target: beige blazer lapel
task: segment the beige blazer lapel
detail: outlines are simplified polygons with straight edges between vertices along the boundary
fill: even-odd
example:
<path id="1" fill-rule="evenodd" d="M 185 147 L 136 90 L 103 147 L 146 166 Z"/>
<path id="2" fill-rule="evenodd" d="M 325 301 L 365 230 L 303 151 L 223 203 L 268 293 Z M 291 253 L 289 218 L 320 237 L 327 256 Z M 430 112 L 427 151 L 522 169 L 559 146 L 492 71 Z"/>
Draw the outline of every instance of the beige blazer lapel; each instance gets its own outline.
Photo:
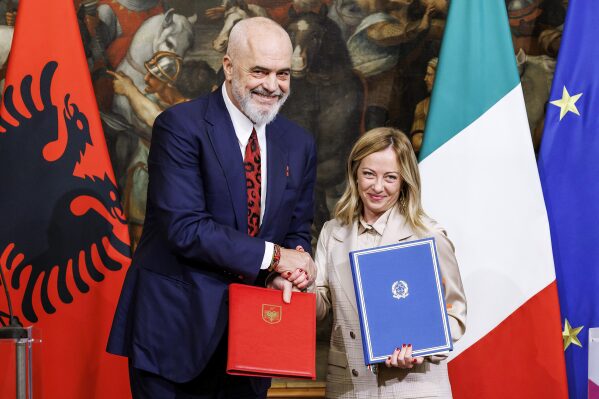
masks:
<path id="1" fill-rule="evenodd" d="M 411 238 L 414 234 L 413 230 L 407 223 L 406 219 L 399 211 L 398 205 L 392 209 L 380 243 L 381 246 L 394 244 L 401 241 Z"/>
<path id="2" fill-rule="evenodd" d="M 332 233 L 333 239 L 336 240 L 334 249 L 332 254 L 334 261 L 334 270 L 343 292 L 357 315 L 357 309 L 354 285 L 349 256 L 349 252 L 357 248 L 357 238 L 358 232 L 357 223 L 353 222 L 351 225 L 341 226 L 335 229 Z"/>

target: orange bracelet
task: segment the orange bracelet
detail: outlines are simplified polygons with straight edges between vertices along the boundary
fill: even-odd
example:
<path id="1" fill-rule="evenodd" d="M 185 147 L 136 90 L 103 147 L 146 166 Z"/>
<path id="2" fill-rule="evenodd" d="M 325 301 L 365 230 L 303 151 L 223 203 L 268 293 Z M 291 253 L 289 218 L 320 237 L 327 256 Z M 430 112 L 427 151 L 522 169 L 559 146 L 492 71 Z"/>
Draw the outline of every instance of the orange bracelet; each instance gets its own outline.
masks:
<path id="1" fill-rule="evenodd" d="M 272 259 L 270 265 L 268 269 L 270 271 L 277 271 L 277 267 L 278 267 L 281 256 L 281 247 L 275 243 L 274 247 Z"/>

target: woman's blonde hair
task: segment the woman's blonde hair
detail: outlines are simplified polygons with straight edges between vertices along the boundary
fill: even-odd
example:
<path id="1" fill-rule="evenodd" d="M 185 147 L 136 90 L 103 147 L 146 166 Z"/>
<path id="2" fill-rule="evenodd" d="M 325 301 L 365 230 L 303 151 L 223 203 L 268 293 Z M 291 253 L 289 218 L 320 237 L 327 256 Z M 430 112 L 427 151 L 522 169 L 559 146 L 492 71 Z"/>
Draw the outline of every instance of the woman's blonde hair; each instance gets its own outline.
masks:
<path id="1" fill-rule="evenodd" d="M 343 224 L 351 224 L 359 218 L 363 210 L 363 204 L 358 192 L 357 179 L 357 171 L 362 160 L 369 155 L 386 149 L 390 147 L 395 151 L 400 168 L 399 172 L 401 184 L 400 194 L 398 198 L 399 209 L 413 229 L 426 230 L 423 220 L 425 214 L 422 208 L 421 199 L 420 176 L 417 161 L 410 142 L 406 135 L 398 129 L 386 127 L 378 127 L 367 132 L 357 140 L 350 153 L 347 164 L 346 189 L 335 207 L 335 218 Z"/>

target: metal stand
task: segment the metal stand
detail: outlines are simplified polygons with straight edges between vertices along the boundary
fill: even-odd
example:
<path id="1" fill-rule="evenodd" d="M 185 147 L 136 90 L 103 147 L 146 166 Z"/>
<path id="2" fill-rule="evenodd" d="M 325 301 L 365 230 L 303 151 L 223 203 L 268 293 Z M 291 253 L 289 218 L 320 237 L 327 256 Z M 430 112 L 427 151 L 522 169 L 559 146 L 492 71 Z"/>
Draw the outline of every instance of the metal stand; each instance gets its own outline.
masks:
<path id="1" fill-rule="evenodd" d="M 27 363 L 26 359 L 27 347 L 29 338 L 28 330 L 21 327 L 0 327 L 0 340 L 6 339 L 16 341 L 16 399 L 27 399 L 27 371 L 26 367 Z"/>

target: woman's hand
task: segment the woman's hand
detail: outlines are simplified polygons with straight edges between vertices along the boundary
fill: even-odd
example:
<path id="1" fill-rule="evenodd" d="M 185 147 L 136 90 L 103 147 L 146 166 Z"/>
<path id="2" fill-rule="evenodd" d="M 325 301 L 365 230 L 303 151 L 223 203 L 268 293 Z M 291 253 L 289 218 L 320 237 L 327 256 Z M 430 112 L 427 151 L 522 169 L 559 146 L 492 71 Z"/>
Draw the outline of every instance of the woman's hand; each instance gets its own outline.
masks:
<path id="1" fill-rule="evenodd" d="M 395 367 L 399 368 L 410 369 L 414 367 L 414 365 L 418 365 L 423 363 L 424 359 L 423 357 L 412 357 L 412 344 L 403 344 L 402 346 L 395 349 L 391 356 L 386 359 L 385 364 L 388 367 Z"/>

